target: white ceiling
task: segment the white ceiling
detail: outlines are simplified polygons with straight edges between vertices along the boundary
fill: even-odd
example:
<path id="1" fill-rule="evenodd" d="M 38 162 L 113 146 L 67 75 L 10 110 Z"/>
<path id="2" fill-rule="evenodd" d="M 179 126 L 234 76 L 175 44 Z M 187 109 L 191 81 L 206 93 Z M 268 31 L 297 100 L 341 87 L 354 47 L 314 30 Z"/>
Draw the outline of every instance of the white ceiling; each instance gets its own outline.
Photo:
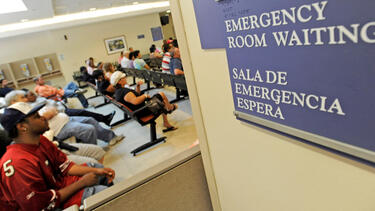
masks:
<path id="1" fill-rule="evenodd" d="M 114 7 L 129 5 L 133 4 L 133 2 L 146 3 L 156 2 L 161 0 L 23 0 L 28 10 L 23 12 L 19 12 L 8 14 L 0 14 L 0 25 L 15 23 L 19 23 L 22 19 L 35 20 L 49 18 L 54 16 L 80 12 L 85 11 L 89 11 L 90 8 L 104 9 Z"/>
<path id="2" fill-rule="evenodd" d="M 133 2 L 146 3 L 155 2 L 159 0 L 52 0 L 54 8 L 55 14 L 56 15 L 60 15 L 85 11 L 87 11 L 91 8 L 103 9 L 108 8 L 129 5 L 133 4 Z"/>
<path id="3" fill-rule="evenodd" d="M 3 14 L 0 15 L 0 25 L 8 24 L 13 23 L 19 22 L 23 19 L 27 19 L 32 20 L 38 19 L 49 18 L 54 16 L 54 12 L 51 0 L 23 0 L 23 1 L 28 9 L 27 11 L 13 13 Z"/>

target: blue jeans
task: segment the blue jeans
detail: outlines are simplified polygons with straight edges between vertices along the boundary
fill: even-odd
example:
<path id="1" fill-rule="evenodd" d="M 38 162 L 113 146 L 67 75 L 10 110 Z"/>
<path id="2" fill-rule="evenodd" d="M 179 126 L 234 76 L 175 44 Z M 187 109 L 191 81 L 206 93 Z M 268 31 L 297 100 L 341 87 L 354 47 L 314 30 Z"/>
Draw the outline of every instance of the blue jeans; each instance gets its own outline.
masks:
<path id="1" fill-rule="evenodd" d="M 75 116 L 73 117 L 69 117 L 69 122 L 64 125 L 64 126 L 56 136 L 60 140 L 64 140 L 72 136 L 76 137 L 80 142 L 84 143 L 93 144 L 97 144 L 97 140 L 98 138 L 106 142 L 108 142 L 117 135 L 111 130 L 103 128 L 96 120 L 91 117 Z"/>
<path id="2" fill-rule="evenodd" d="M 83 201 L 87 198 L 107 188 L 108 188 L 108 181 L 106 177 L 104 176 L 100 176 L 97 184 L 93 186 L 90 187 L 86 187 L 84 190 L 81 201 L 81 204 L 83 204 Z M 100 164 L 94 163 L 87 163 L 87 166 L 97 168 L 103 168 L 104 166 Z"/>
<path id="3" fill-rule="evenodd" d="M 84 108 L 87 108 L 88 106 L 88 102 L 84 95 L 82 94 L 77 94 L 74 92 L 78 89 L 79 89 L 78 85 L 73 82 L 69 82 L 64 88 L 64 97 L 68 98 L 77 97 L 81 103 Z"/>

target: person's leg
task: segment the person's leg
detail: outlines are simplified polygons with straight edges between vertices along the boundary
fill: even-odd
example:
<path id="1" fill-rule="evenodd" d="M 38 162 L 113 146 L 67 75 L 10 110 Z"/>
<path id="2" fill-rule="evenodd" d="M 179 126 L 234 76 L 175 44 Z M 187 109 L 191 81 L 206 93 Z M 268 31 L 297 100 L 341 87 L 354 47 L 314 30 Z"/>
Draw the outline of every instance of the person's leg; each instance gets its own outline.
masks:
<path id="1" fill-rule="evenodd" d="M 116 135 L 115 134 L 112 130 L 103 128 L 96 120 L 91 117 L 70 117 L 73 118 L 79 118 L 81 123 L 92 125 L 95 128 L 96 132 L 98 138 L 106 142 L 108 142 L 112 140 Z"/>
<path id="2" fill-rule="evenodd" d="M 95 159 L 96 162 L 94 163 L 98 163 L 98 161 L 102 160 L 106 152 L 100 146 L 91 144 L 75 143 L 73 143 L 69 144 L 80 149 L 74 152 L 70 152 L 69 154 L 82 156 Z M 89 162 L 84 162 L 87 163 Z"/>
<path id="3" fill-rule="evenodd" d="M 56 136 L 59 140 L 64 140 L 72 136 L 76 137 L 76 138 L 84 143 L 93 144 L 97 145 L 97 132 L 94 126 L 89 124 L 84 124 L 80 122 L 80 118 L 85 118 L 83 117 L 70 117 L 69 121 L 60 131 Z"/>
<path id="4" fill-rule="evenodd" d="M 75 95 L 79 100 L 84 108 L 87 108 L 88 106 L 89 105 L 87 100 L 83 94 L 75 94 Z"/>
<path id="5" fill-rule="evenodd" d="M 78 85 L 77 85 L 73 82 L 69 82 L 64 88 L 64 94 L 66 97 L 70 97 L 74 96 L 76 90 L 79 88 Z"/>
<path id="6" fill-rule="evenodd" d="M 87 163 L 99 163 L 99 161 L 93 158 L 89 157 L 82 156 L 73 154 L 69 154 L 68 155 L 65 150 L 62 151 L 66 154 L 68 159 L 72 161 L 76 164 L 79 165 Z"/>
<path id="7" fill-rule="evenodd" d="M 163 119 L 163 123 L 164 127 L 169 128 L 173 127 L 169 122 L 166 114 L 162 114 Z"/>
<path id="8" fill-rule="evenodd" d="M 161 96 L 165 106 L 165 109 L 168 111 L 174 110 L 178 108 L 178 105 L 176 104 L 170 104 L 170 103 L 168 99 L 163 92 L 162 92 L 157 93 Z"/>
<path id="9" fill-rule="evenodd" d="M 65 108 L 65 113 L 69 116 L 82 116 L 91 117 L 98 121 L 98 122 L 102 122 L 107 124 L 108 126 L 111 121 L 113 117 L 115 112 L 110 113 L 110 114 L 105 116 L 101 114 L 93 112 L 88 111 L 84 109 L 71 109 L 67 108 L 66 110 Z"/>

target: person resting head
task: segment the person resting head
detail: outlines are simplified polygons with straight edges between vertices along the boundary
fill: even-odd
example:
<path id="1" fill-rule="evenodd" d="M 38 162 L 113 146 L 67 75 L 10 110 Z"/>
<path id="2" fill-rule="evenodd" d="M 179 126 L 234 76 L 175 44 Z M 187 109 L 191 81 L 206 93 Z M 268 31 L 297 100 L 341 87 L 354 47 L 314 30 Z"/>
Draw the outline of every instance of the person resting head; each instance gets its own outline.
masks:
<path id="1" fill-rule="evenodd" d="M 117 71 L 112 74 L 111 79 L 111 83 L 116 89 L 114 97 L 119 102 L 123 104 L 133 111 L 142 108 L 145 104 L 145 100 L 152 98 L 156 98 L 164 103 L 164 109 L 170 113 L 178 108 L 177 104 L 170 104 L 169 101 L 163 92 L 160 92 L 151 97 L 145 93 L 141 95 L 140 86 L 144 82 L 138 82 L 135 91 L 131 89 L 124 87 L 127 83 L 125 74 L 119 71 Z M 162 132 L 166 132 L 177 129 L 169 123 L 168 119 L 166 114 L 162 114 L 163 118 L 164 127 L 167 127 Z M 153 113 L 147 110 L 143 110 L 142 112 L 137 115 L 143 116 L 147 116 Z"/>
<path id="2" fill-rule="evenodd" d="M 17 102 L 27 102 L 26 93 L 25 91 L 21 90 L 16 90 L 9 92 L 5 97 L 5 101 L 7 106 L 9 106 Z"/>
<path id="3" fill-rule="evenodd" d="M 97 81 L 97 89 L 102 93 L 106 95 L 108 95 L 112 96 L 115 91 L 115 89 L 105 77 L 104 74 L 102 70 L 96 70 L 93 72 L 93 76 Z"/>

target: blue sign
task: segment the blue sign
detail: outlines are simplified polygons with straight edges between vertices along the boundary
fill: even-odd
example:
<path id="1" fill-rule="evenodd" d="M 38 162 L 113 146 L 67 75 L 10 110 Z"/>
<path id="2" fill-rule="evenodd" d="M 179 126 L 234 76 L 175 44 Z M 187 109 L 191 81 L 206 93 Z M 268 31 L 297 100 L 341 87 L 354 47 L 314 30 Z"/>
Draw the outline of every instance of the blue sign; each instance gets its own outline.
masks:
<path id="1" fill-rule="evenodd" d="M 163 38 L 162 28 L 160 27 L 154 27 L 156 28 L 151 28 L 152 38 L 153 36 L 153 41 L 155 41 L 162 40 Z"/>
<path id="2" fill-rule="evenodd" d="M 370 161 L 375 163 L 375 23 L 375 0 L 335 0 L 313 1 L 301 0 L 297 1 L 263 0 L 193 0 L 201 39 L 202 48 L 226 48 L 229 66 L 235 113 L 237 118 L 257 123 Z"/>

